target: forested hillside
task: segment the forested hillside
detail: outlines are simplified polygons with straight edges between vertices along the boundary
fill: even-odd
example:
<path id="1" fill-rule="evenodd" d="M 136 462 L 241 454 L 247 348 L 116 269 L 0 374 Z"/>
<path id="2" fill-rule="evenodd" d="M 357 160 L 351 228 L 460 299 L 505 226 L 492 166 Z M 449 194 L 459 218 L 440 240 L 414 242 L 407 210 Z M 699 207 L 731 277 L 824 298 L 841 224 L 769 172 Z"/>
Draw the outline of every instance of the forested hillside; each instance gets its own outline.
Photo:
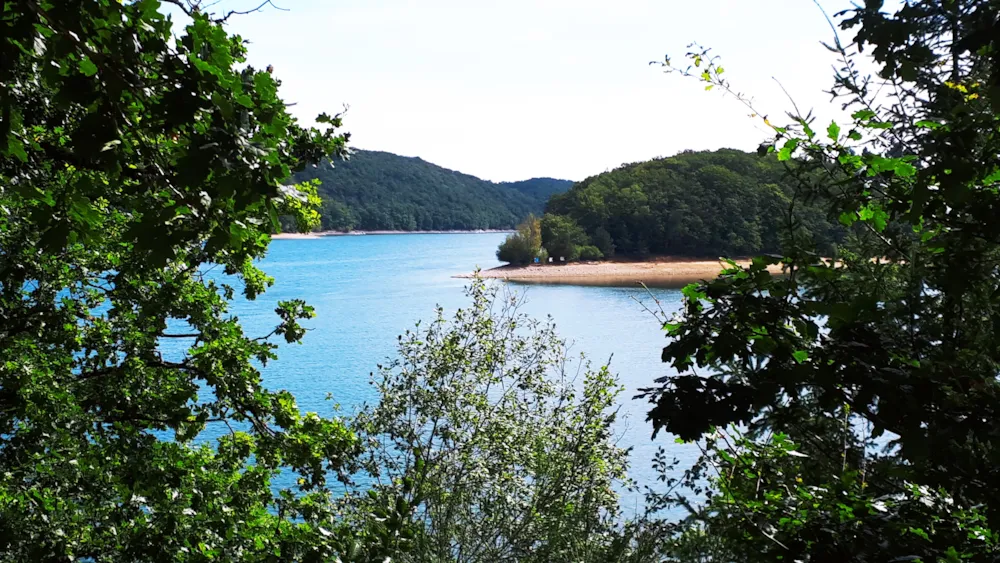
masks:
<path id="1" fill-rule="evenodd" d="M 543 230 L 543 244 L 552 252 L 551 246 L 569 247 L 564 252 L 571 252 L 573 246 L 596 245 L 605 256 L 616 254 L 624 255 L 735 256 L 778 251 L 794 187 L 786 175 L 784 166 L 772 155 L 764 157 L 731 149 L 709 152 L 685 152 L 672 157 L 631 164 L 584 180 L 565 193 L 554 195 L 546 207 L 546 223 L 552 227 Z M 796 216 L 822 249 L 826 248 L 843 237 L 844 227 L 828 220 L 824 209 L 817 205 L 796 205 Z"/>
<path id="2" fill-rule="evenodd" d="M 319 193 L 323 200 L 321 212 L 321 229 L 328 230 L 453 230 L 511 228 L 531 213 L 540 213 L 550 195 L 566 190 L 573 184 L 569 181 L 541 178 L 509 183 L 495 183 L 443 168 L 418 158 L 405 157 L 386 152 L 358 150 L 348 160 L 331 167 L 327 163 L 305 170 L 292 179 L 297 182 L 313 179 L 321 179 Z"/>
<path id="3" fill-rule="evenodd" d="M 550 178 L 533 178 L 528 180 L 500 183 L 501 186 L 509 187 L 521 192 L 533 198 L 539 199 L 544 203 L 553 195 L 564 192 L 572 186 L 573 182 L 567 180 L 563 180 Z"/>

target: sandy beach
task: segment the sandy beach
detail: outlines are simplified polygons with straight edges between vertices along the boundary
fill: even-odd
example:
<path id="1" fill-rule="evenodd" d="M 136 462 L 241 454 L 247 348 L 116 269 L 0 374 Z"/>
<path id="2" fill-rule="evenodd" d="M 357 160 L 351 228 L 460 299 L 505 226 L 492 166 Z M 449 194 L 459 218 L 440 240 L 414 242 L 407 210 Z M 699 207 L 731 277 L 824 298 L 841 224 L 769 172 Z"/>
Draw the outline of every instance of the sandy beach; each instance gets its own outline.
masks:
<path id="1" fill-rule="evenodd" d="M 723 262 L 708 260 L 679 260 L 662 259 L 642 262 L 579 262 L 555 265 L 503 266 L 480 272 L 482 278 L 503 279 L 520 283 L 564 284 L 584 285 L 629 285 L 641 283 L 657 287 L 680 287 L 696 281 L 715 278 L 726 266 Z M 780 264 L 768 268 L 773 274 L 781 273 Z M 454 276 L 458 278 L 472 278 L 473 273 Z M 748 265 L 750 260 L 736 260 L 739 265 Z"/>

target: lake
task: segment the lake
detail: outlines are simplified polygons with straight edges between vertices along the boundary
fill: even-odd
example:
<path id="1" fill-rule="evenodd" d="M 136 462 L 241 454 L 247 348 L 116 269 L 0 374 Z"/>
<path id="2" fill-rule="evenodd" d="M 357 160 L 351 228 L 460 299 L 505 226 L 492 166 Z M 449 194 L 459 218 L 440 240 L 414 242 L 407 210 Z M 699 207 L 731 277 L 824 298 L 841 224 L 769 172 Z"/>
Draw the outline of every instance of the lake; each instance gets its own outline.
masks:
<path id="1" fill-rule="evenodd" d="M 300 297 L 316 308 L 317 317 L 306 324 L 310 330 L 301 345 L 284 345 L 278 350 L 279 359 L 262 370 L 266 387 L 289 390 L 295 395 L 302 410 L 332 415 L 328 392 L 347 414 L 362 402 L 375 400 L 368 375 L 395 353 L 396 337 L 421 319 L 431 320 L 438 303 L 449 313 L 468 304 L 462 290 L 467 281 L 451 276 L 500 265 L 494 253 L 505 234 L 480 234 L 432 234 L 339 236 L 316 239 L 273 241 L 261 267 L 277 281 L 274 286 L 254 302 L 239 301 L 233 305 L 248 334 L 266 334 L 278 323 L 274 311 L 277 301 Z M 532 284 L 512 286 L 526 297 L 524 312 L 536 317 L 553 316 L 560 336 L 571 343 L 571 354 L 585 353 L 598 366 L 613 355 L 611 367 L 627 390 L 621 395 L 620 428 L 623 444 L 633 447 L 631 475 L 641 484 L 655 481 L 649 464 L 658 445 L 685 461 L 692 461 L 697 450 L 673 443 L 673 437 L 663 433 L 651 442 L 651 426 L 645 422 L 646 402 L 631 399 L 637 388 L 650 386 L 655 378 L 671 372 L 659 359 L 666 338 L 657 321 L 640 303 L 653 307 L 652 298 L 643 288 L 607 287 Z M 681 306 L 681 293 L 677 289 L 650 289 L 668 314 Z M 637 502 L 636 497 L 622 500 L 624 505 Z"/>

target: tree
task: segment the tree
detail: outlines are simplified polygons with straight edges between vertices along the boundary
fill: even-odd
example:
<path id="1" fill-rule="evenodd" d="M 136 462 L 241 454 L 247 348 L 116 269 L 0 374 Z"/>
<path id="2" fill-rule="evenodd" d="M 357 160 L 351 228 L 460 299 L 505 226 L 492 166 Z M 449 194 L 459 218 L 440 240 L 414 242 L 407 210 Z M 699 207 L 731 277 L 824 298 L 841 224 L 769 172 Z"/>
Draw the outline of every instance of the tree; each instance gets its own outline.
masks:
<path id="1" fill-rule="evenodd" d="M 591 238 L 594 246 L 598 248 L 603 256 L 610 257 L 614 255 L 616 247 L 615 246 L 614 241 L 609 232 L 603 227 L 597 227 L 592 237 Z"/>
<path id="2" fill-rule="evenodd" d="M 291 173 L 344 150 L 339 117 L 318 116 L 323 131 L 302 128 L 288 112 L 271 72 L 245 66 L 245 41 L 226 32 L 223 19 L 172 1 L 188 12 L 190 24 L 177 30 L 155 0 L 117 1 L 4 1 L 0 29 L 0 420 L 0 561 L 203 561 L 328 560 L 352 542 L 333 527 L 329 478 L 342 469 L 359 443 L 346 424 L 337 419 L 300 413 L 290 393 L 265 389 L 258 367 L 275 359 L 275 337 L 292 344 L 305 334 L 299 322 L 314 311 L 299 299 L 280 303 L 273 333 L 257 338 L 246 335 L 227 307 L 237 290 L 252 300 L 273 282 L 252 263 L 263 255 L 281 214 L 295 215 L 302 229 L 317 223 L 315 189 L 281 185 Z M 299 474 L 298 487 L 273 492 L 271 478 L 279 471 Z M 214 281 L 204 273 L 213 264 L 237 278 L 241 288 Z M 211 445 L 196 438 L 210 423 L 231 431 Z M 161 352 L 163 342 L 183 343 L 184 353 L 174 357 Z"/>
<path id="3" fill-rule="evenodd" d="M 367 446 L 364 465 L 378 493 L 406 499 L 416 510 L 413 517 L 419 528 L 412 552 L 399 555 L 406 561 L 492 562 L 497 561 L 621 561 L 642 551 L 624 535 L 616 487 L 627 483 L 627 450 L 616 445 L 613 427 L 616 416 L 615 402 L 621 387 L 605 366 L 596 371 L 567 362 L 564 343 L 558 338 L 551 321 L 537 322 L 518 312 L 520 298 L 476 278 L 467 290 L 472 303 L 447 320 L 439 307 L 434 321 L 400 337 L 399 356 L 373 376 L 380 400 L 366 407 L 357 419 L 356 433 Z M 363 530 L 370 525 L 365 491 L 344 498 L 345 509 Z M 645 538 L 642 548 L 648 548 L 654 538 Z M 575 379 L 583 367 L 582 382 Z"/>
<path id="4" fill-rule="evenodd" d="M 322 202 L 321 213 L 321 228 L 324 230 L 332 230 L 344 232 L 350 231 L 355 227 L 356 219 L 350 208 L 336 200 L 328 199 Z"/>
<path id="5" fill-rule="evenodd" d="M 507 236 L 496 251 L 498 260 L 520 265 L 531 263 L 534 259 L 540 255 L 541 245 L 541 233 L 540 220 L 532 214 L 518 226 L 517 231 Z"/>
<path id="6" fill-rule="evenodd" d="M 745 256 L 779 251 L 795 182 L 775 155 L 761 156 L 733 149 L 713 151 L 686 151 L 672 157 L 628 164 L 577 183 L 569 191 L 550 197 L 546 213 L 568 217 L 583 229 L 589 241 L 577 244 L 597 246 L 606 257 L 618 254 L 637 256 L 652 254 L 696 257 Z M 794 217 L 803 232 L 808 231 L 824 253 L 831 253 L 834 245 L 843 239 L 846 229 L 834 219 L 829 220 L 822 206 L 812 200 L 795 202 Z"/>
<path id="7" fill-rule="evenodd" d="M 580 247 L 588 244 L 589 240 L 582 228 L 578 225 L 571 218 L 547 213 L 541 220 L 541 241 L 551 257 L 564 258 L 569 262 L 580 258 Z"/>
<path id="8" fill-rule="evenodd" d="M 794 113 L 787 128 L 771 125 L 777 137 L 760 151 L 777 155 L 797 182 L 793 202 L 818 198 L 835 218 L 858 229 L 835 260 L 822 260 L 811 242 L 790 228 L 782 258 L 758 258 L 746 269 L 734 265 L 715 281 L 686 287 L 683 315 L 664 324 L 671 339 L 662 356 L 680 373 L 649 390 L 653 426 L 697 442 L 706 452 L 699 469 L 715 486 L 707 505 L 691 522 L 721 541 L 732 560 L 896 561 L 954 561 L 995 559 L 1000 519 L 996 395 L 1000 389 L 1000 286 L 1000 228 L 994 218 L 1000 205 L 1000 133 L 1000 6 L 984 0 L 906 2 L 894 13 L 885 13 L 879 1 L 846 12 L 840 27 L 857 32 L 851 46 L 837 40 L 829 47 L 843 59 L 831 92 L 852 112 L 850 123 L 820 126 L 807 114 Z M 680 72 L 734 94 L 716 58 L 697 47 L 689 55 L 693 66 Z M 877 78 L 860 74 L 858 54 L 867 50 L 879 67 Z M 769 263 L 783 263 L 789 275 L 775 278 L 765 271 Z"/>

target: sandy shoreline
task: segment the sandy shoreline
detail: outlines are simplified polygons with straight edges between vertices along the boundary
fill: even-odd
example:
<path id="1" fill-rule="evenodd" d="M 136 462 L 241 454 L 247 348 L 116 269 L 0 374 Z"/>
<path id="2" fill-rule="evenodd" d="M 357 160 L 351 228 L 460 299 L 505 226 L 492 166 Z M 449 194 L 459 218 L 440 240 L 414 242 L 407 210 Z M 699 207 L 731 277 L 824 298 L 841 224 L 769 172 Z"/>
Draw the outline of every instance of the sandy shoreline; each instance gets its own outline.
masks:
<path id="1" fill-rule="evenodd" d="M 332 236 L 386 235 L 407 234 L 473 234 L 496 233 L 510 233 L 514 230 L 503 230 L 487 229 L 485 230 L 425 230 L 409 231 L 387 230 L 357 231 L 344 232 L 338 231 L 321 231 L 306 233 L 283 233 L 272 235 L 272 239 L 284 240 L 317 239 Z"/>
<path id="2" fill-rule="evenodd" d="M 640 283 L 658 287 L 680 287 L 696 281 L 715 278 L 726 266 L 721 261 L 705 260 L 674 260 L 663 259 L 643 262 L 580 262 L 555 265 L 503 266 L 480 272 L 480 277 L 526 283 L 590 285 L 631 285 Z M 781 265 L 775 265 L 768 268 L 773 273 L 781 273 Z M 457 278 L 472 278 L 472 273 L 453 276 Z M 750 260 L 736 260 L 739 265 L 748 265 Z"/>

